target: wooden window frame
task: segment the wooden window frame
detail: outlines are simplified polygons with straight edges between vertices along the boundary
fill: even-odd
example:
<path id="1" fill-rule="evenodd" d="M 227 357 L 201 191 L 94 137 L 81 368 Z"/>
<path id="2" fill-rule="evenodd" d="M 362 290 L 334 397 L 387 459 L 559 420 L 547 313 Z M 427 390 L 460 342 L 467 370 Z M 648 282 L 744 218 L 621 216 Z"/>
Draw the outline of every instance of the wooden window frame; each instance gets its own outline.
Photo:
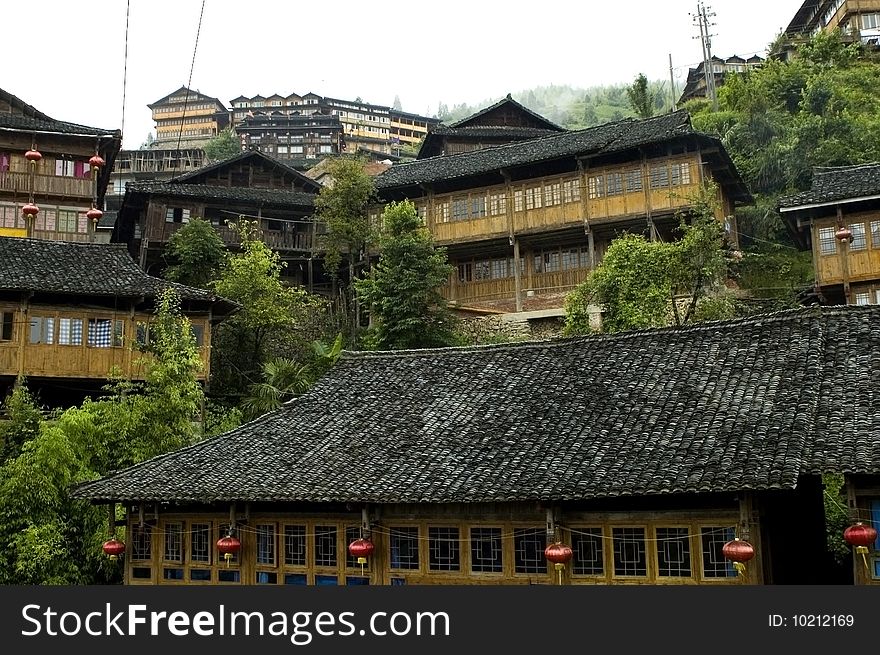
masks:
<path id="1" fill-rule="evenodd" d="M 659 522 L 652 524 L 650 538 L 653 542 L 653 547 L 650 554 L 653 560 L 654 579 L 658 581 L 669 582 L 674 584 L 686 581 L 694 581 L 698 580 L 696 566 L 699 562 L 695 554 L 694 533 L 692 524 L 686 523 L 670 522 L 672 523 Z M 659 530 L 675 530 L 686 529 L 686 541 L 688 548 L 690 575 L 660 575 L 660 543 Z"/>
<path id="2" fill-rule="evenodd" d="M 837 240 L 835 234 L 836 229 L 832 226 L 822 226 L 817 228 L 817 248 L 819 256 L 832 256 L 837 255 L 838 251 Z M 830 234 L 830 238 L 825 238 L 822 234 Z M 827 248 L 828 244 L 832 247 Z"/>
<path id="3" fill-rule="evenodd" d="M 602 573 L 576 573 L 572 563 L 571 574 L 572 578 L 576 580 L 605 580 L 609 578 L 608 557 L 610 549 L 608 547 L 607 526 L 602 523 L 577 523 L 570 526 L 570 531 L 576 531 L 583 532 L 587 530 L 599 530 L 599 542 L 602 548 L 600 560 L 602 567 Z M 569 544 L 574 549 L 574 534 L 569 533 Z M 579 534 L 578 537 L 585 536 Z"/>
<path id="4" fill-rule="evenodd" d="M 485 524 L 467 524 L 466 546 L 468 555 L 468 568 L 466 572 L 467 576 L 484 576 L 492 578 L 504 578 L 506 575 L 506 570 L 509 558 L 505 552 L 505 534 L 504 525 L 499 523 L 489 523 Z M 500 542 L 500 570 L 496 571 L 480 571 L 474 570 L 474 563 L 473 550 L 474 546 L 473 533 L 474 530 L 498 530 L 499 534 L 498 538 Z"/>
<path id="5" fill-rule="evenodd" d="M 649 551 L 650 545 L 651 526 L 647 523 L 609 523 L 608 528 L 608 532 L 612 546 L 609 550 L 610 564 L 610 580 L 641 581 L 648 582 L 655 578 L 652 574 L 652 563 L 651 552 Z M 644 551 L 645 571 L 645 575 L 627 574 L 620 574 L 616 573 L 615 558 L 616 537 L 613 531 L 617 529 L 641 529 L 643 532 L 643 542 Z"/>

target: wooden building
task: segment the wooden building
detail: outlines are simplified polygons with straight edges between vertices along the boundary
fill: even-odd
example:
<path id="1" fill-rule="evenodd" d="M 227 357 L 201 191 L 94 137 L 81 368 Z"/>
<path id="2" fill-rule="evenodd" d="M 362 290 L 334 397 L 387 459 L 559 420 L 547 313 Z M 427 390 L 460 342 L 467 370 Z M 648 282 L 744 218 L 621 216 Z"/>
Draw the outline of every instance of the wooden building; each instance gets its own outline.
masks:
<path id="1" fill-rule="evenodd" d="M 820 301 L 826 304 L 880 304 L 880 163 L 854 166 L 814 169 L 811 190 L 779 199 L 779 210 L 797 244 L 803 249 L 812 251 L 815 276 L 815 289 Z"/>
<path id="2" fill-rule="evenodd" d="M 230 124 L 229 112 L 219 99 L 202 94 L 198 91 L 183 87 L 148 105 L 152 112 L 152 117 L 155 122 L 156 138 L 152 146 L 161 149 L 182 149 L 201 148 Z"/>
<path id="3" fill-rule="evenodd" d="M 437 125 L 431 129 L 421 145 L 417 158 L 421 159 L 435 156 L 461 153 L 507 143 L 532 139 L 557 134 L 566 130 L 517 102 L 509 95 L 492 105 L 481 110 L 470 116 L 449 125 Z"/>
<path id="4" fill-rule="evenodd" d="M 94 221 L 87 219 L 86 214 L 91 208 L 102 209 L 111 169 L 121 144 L 121 133 L 117 130 L 106 130 L 53 119 L 15 96 L 0 89 L 0 236 L 28 237 L 51 240 L 90 242 L 101 240 Z M 31 202 L 38 207 L 38 213 L 29 220 L 23 213 L 22 208 Z M 90 161 L 97 154 L 103 161 L 104 165 L 93 169 Z M 30 151 L 39 153 L 40 158 L 32 163 L 24 156 Z"/>
<path id="5" fill-rule="evenodd" d="M 110 183 L 107 189 L 106 208 L 112 211 L 118 211 L 124 197 L 126 185 L 130 182 L 146 182 L 167 181 L 177 176 L 200 169 L 209 163 L 202 148 L 171 149 L 151 148 L 134 150 L 120 150 L 110 174 Z"/>
<path id="6" fill-rule="evenodd" d="M 130 252 L 146 271 L 158 274 L 165 265 L 162 255 L 170 237 L 194 216 L 211 222 L 230 248 L 239 245 L 239 233 L 226 221 L 236 222 L 240 217 L 259 222 L 261 239 L 290 264 L 285 271 L 292 281 L 308 285 L 321 273 L 314 268 L 315 243 L 319 228 L 314 218 L 314 197 L 321 187 L 319 183 L 282 162 L 257 151 L 247 151 L 223 161 L 177 177 L 168 182 L 128 184 L 113 234 L 113 241 L 127 244 Z"/>
<path id="7" fill-rule="evenodd" d="M 724 84 L 725 78 L 732 73 L 744 74 L 763 65 L 764 59 L 756 54 L 746 58 L 734 55 L 725 59 L 716 56 L 712 56 L 711 71 L 716 88 Z M 708 96 L 706 71 L 704 62 L 700 62 L 695 68 L 689 68 L 684 89 L 678 101 L 679 105 L 697 98 L 704 98 Z"/>
<path id="8" fill-rule="evenodd" d="M 223 435 L 78 487 L 75 496 L 126 508 L 124 575 L 129 584 L 554 584 L 557 574 L 544 557 L 545 545 L 560 540 L 574 551 L 561 579 L 566 584 L 782 584 L 828 582 L 821 473 L 846 473 L 853 520 L 880 520 L 880 413 L 877 362 L 866 354 L 880 350 L 880 308 L 818 307 L 684 328 L 483 347 L 346 354 L 310 391 L 271 413 Z M 751 542 L 757 554 L 740 577 L 720 552 L 724 543 L 736 537 Z M 364 569 L 346 552 L 347 543 L 367 536 L 376 548 Z M 880 582 L 880 557 L 875 547 L 869 555 L 869 576 L 858 557 L 859 582 Z M 216 549 L 216 542 L 231 532 L 242 548 L 228 564 Z"/>
<path id="9" fill-rule="evenodd" d="M 18 376 L 26 376 L 32 390 L 42 391 L 41 400 L 47 402 L 82 399 L 83 395 L 101 390 L 113 368 L 128 379 L 142 379 L 146 370 L 137 345 L 147 343 L 158 295 L 169 283 L 144 273 L 121 245 L 80 243 L 22 238 L 0 237 L 0 389 L 3 398 Z M 182 310 L 192 323 L 204 365 L 199 379 L 208 379 L 212 325 L 233 311 L 233 304 L 207 291 L 174 284 L 181 296 Z"/>
<path id="10" fill-rule="evenodd" d="M 731 244 L 738 244 L 734 207 L 752 199 L 720 140 L 693 130 L 688 113 L 681 111 L 645 120 L 628 119 L 587 129 L 395 165 L 375 179 L 382 201 L 413 200 L 438 245 L 445 246 L 455 270 L 444 293 L 460 307 L 513 311 L 561 308 L 566 293 L 578 285 L 599 262 L 613 237 L 626 230 L 664 239 L 674 238 L 680 212 L 687 213 L 702 185 L 713 180 L 719 188 L 718 219 L 724 222 Z"/>
<path id="11" fill-rule="evenodd" d="M 236 123 L 235 129 L 241 141 L 242 148 L 258 150 L 280 160 L 301 160 L 317 162 L 323 158 L 346 150 L 343 128 L 338 116 L 319 112 L 303 115 L 296 113 L 285 113 L 277 111 L 250 112 L 240 121 Z"/>

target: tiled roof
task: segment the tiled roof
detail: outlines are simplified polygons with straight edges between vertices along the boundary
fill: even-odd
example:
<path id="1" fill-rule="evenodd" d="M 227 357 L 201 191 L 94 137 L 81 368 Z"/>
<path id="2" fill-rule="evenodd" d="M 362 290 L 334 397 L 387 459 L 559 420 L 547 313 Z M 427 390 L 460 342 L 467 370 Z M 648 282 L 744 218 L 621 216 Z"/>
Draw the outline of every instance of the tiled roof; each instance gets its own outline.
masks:
<path id="1" fill-rule="evenodd" d="M 486 126 L 480 125 L 455 128 L 441 125 L 431 131 L 432 135 L 453 136 L 461 136 L 467 138 L 492 137 L 501 137 L 525 139 L 542 137 L 559 134 L 559 130 L 544 129 L 527 127 L 505 126 Z"/>
<path id="2" fill-rule="evenodd" d="M 188 199 L 238 201 L 286 207 L 294 206 L 309 209 L 314 207 L 315 194 L 295 191 L 242 187 L 236 187 L 214 186 L 202 184 L 191 184 L 172 182 L 129 182 L 126 187 L 126 194 L 140 193 L 145 194 L 164 195 Z"/>
<path id="3" fill-rule="evenodd" d="M 555 129 L 558 131 L 564 131 L 566 129 L 556 124 L 513 99 L 510 93 L 506 97 L 491 105 L 475 113 L 449 125 L 451 128 L 462 127 L 475 120 L 497 109 L 506 105 L 513 107 L 523 113 L 530 116 L 540 123 L 546 125 L 548 129 Z"/>
<path id="4" fill-rule="evenodd" d="M 683 110 L 648 119 L 627 119 L 577 131 L 571 131 L 552 136 L 506 144 L 458 154 L 432 157 L 395 165 L 375 179 L 379 191 L 491 173 L 501 168 L 508 168 L 581 155 L 597 155 L 614 153 L 653 143 L 659 143 L 678 137 L 695 136 L 717 147 L 722 157 L 727 159 L 732 175 L 732 183 L 737 189 L 735 198 L 749 201 L 751 197 L 735 170 L 719 140 L 697 132 L 692 127 L 689 114 Z"/>
<path id="5" fill-rule="evenodd" d="M 270 156 L 258 150 L 247 150 L 225 159 L 175 177 L 172 181 L 177 182 L 187 181 L 213 171 L 227 168 L 245 162 L 255 162 L 279 168 L 296 181 L 299 186 L 310 189 L 316 193 L 320 190 L 320 186 L 288 163 Z"/>
<path id="6" fill-rule="evenodd" d="M 801 472 L 880 473 L 880 307 L 818 307 L 691 327 L 498 346 L 348 354 L 306 394 L 271 413 L 227 433 L 78 487 L 77 496 L 100 501 L 172 501 L 189 502 L 278 501 L 376 503 L 431 503 L 577 500 L 618 496 L 795 488 Z"/>
<path id="7" fill-rule="evenodd" d="M 876 196 L 880 196 L 880 163 L 872 163 L 863 165 L 821 168 L 814 168 L 811 188 L 807 191 L 781 198 L 778 203 L 780 208 L 795 208 L 807 205 L 830 203 L 836 201 L 854 199 Z"/>
<path id="8" fill-rule="evenodd" d="M 0 89 L 0 99 L 19 109 L 23 113 L 0 112 L 0 128 L 5 128 L 39 132 L 54 132 L 68 134 L 78 134 L 98 136 L 119 136 L 118 130 L 109 130 L 56 120 L 37 110 L 14 95 Z"/>
<path id="9" fill-rule="evenodd" d="M 139 267 L 122 244 L 92 244 L 9 237 L 0 237 L 0 290 L 13 291 L 28 291 L 75 295 L 135 297 L 156 297 L 165 287 L 174 286 L 184 299 L 218 303 L 232 307 L 232 303 L 206 290 L 173 283 L 148 275 Z"/>

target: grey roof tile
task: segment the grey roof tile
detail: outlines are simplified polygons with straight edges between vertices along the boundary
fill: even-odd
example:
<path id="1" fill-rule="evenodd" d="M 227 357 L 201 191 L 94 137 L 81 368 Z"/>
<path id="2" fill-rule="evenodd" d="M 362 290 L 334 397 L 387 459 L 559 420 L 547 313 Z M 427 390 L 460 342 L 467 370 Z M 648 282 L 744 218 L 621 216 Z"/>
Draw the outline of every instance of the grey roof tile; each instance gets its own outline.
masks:
<path id="1" fill-rule="evenodd" d="M 808 308 L 694 327 L 498 346 L 375 353 L 349 353 L 308 393 L 277 410 L 228 433 L 78 487 L 76 495 L 95 500 L 208 502 L 231 501 L 278 501 L 370 503 L 560 501 L 619 496 L 794 488 L 801 472 L 879 473 L 880 461 L 880 308 Z"/>
<path id="2" fill-rule="evenodd" d="M 854 166 L 815 168 L 810 189 L 800 193 L 780 198 L 777 205 L 781 208 L 795 208 L 801 206 L 828 203 L 840 200 L 880 196 L 880 162 Z"/>

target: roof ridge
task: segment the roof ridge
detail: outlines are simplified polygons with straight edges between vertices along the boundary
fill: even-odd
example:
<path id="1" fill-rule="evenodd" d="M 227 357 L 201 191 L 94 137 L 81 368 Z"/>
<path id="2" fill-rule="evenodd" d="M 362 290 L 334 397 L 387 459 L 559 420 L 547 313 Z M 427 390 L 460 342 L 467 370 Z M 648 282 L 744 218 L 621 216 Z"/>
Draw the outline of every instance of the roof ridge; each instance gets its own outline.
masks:
<path id="1" fill-rule="evenodd" d="M 394 359 L 418 357 L 434 354 L 438 355 L 471 352 L 494 351 L 513 351 L 537 348 L 560 347 L 577 342 L 593 342 L 622 341 L 654 335 L 672 333 L 681 334 L 731 328 L 740 325 L 755 325 L 763 323 L 794 320 L 805 315 L 819 315 L 826 316 L 847 313 L 876 313 L 880 316 L 880 306 L 870 306 L 840 305 L 836 306 L 812 306 L 804 308 L 795 308 L 737 318 L 705 322 L 683 326 L 670 326 L 627 331 L 614 333 L 582 335 L 544 340 L 530 340 L 511 343 L 401 350 L 375 351 L 358 351 L 344 350 L 341 356 L 345 359 Z"/>
<path id="2" fill-rule="evenodd" d="M 859 164 L 839 166 L 819 166 L 813 167 L 814 173 L 823 174 L 839 171 L 854 170 L 862 168 L 869 168 L 880 167 L 880 162 L 876 161 L 874 162 L 870 162 Z"/>

